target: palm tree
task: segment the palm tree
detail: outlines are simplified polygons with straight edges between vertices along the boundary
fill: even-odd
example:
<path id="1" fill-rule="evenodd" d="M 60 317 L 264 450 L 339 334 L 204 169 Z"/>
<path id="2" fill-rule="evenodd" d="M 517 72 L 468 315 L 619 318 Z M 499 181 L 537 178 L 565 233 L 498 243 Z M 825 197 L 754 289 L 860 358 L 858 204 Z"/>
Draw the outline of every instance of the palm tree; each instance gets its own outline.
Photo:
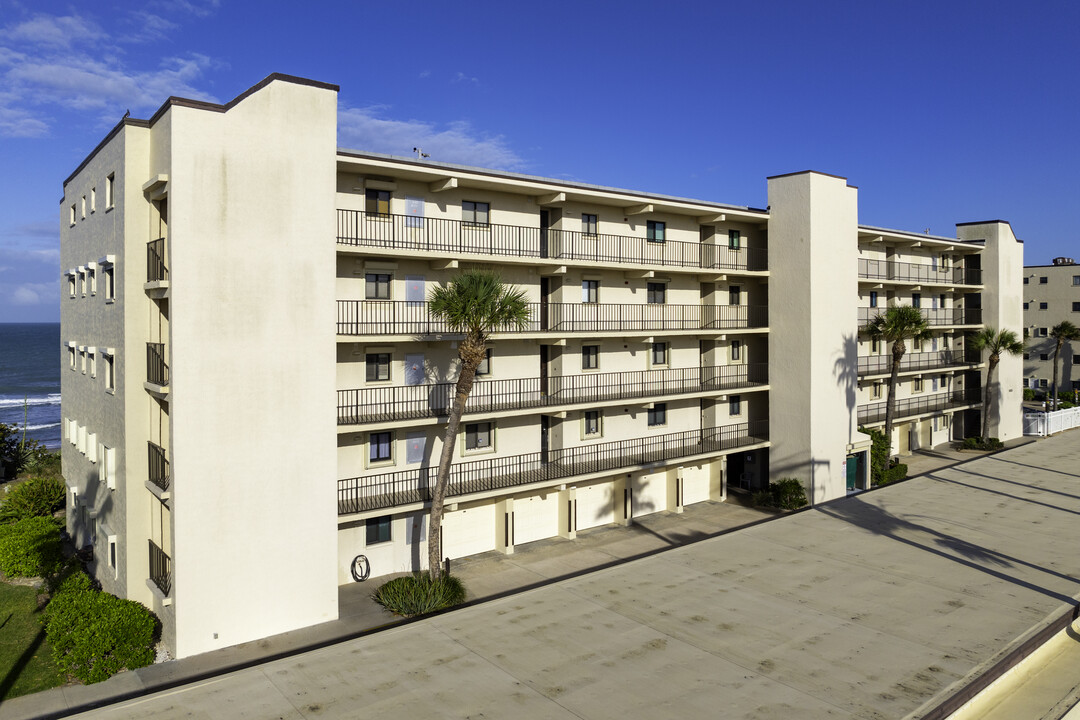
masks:
<path id="1" fill-rule="evenodd" d="M 917 343 L 929 338 L 931 334 L 928 322 L 919 309 L 912 306 L 900 305 L 892 305 L 868 322 L 865 328 L 872 338 L 892 343 L 892 360 L 888 391 L 884 433 L 889 445 L 890 455 L 892 448 L 892 432 L 895 413 L 895 398 L 897 381 L 902 359 L 907 349 L 905 341 L 909 339 Z"/>
<path id="2" fill-rule="evenodd" d="M 450 469 L 462 415 L 474 382 L 476 370 L 485 357 L 490 333 L 497 328 L 522 329 L 529 321 L 530 310 L 525 291 L 505 285 L 497 273 L 490 270 L 468 270 L 450 281 L 449 285 L 434 288 L 429 299 L 429 308 L 432 315 L 445 321 L 451 331 L 465 333 L 459 346 L 460 371 L 445 433 L 432 500 L 428 539 L 429 573 L 432 578 L 440 578 L 442 550 L 441 528 Z"/>
<path id="3" fill-rule="evenodd" d="M 989 358 L 984 396 L 981 433 L 981 438 L 985 442 L 987 438 L 988 426 L 988 416 L 991 399 L 991 387 L 993 374 L 1002 354 L 1019 355 L 1024 352 L 1024 343 L 1020 340 L 1015 332 L 1008 330 L 997 330 L 992 327 L 986 327 L 971 338 L 971 347 L 978 351 L 989 350 Z"/>
<path id="4" fill-rule="evenodd" d="M 1051 329 L 1049 335 L 1055 339 L 1054 364 L 1053 375 L 1053 405 L 1052 409 L 1057 410 L 1058 390 L 1058 360 L 1060 352 L 1064 343 L 1073 341 L 1080 340 L 1080 328 L 1077 328 L 1072 322 L 1066 320 L 1058 324 Z"/>

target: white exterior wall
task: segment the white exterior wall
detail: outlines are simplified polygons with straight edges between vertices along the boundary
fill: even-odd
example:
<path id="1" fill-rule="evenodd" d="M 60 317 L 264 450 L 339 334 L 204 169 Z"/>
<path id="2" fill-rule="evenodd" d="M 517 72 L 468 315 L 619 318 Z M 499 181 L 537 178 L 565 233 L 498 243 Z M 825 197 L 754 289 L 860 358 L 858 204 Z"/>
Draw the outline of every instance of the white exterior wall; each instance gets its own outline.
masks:
<path id="1" fill-rule="evenodd" d="M 334 236 L 335 91 L 286 82 L 272 82 L 223 113 L 179 106 L 171 107 L 173 157 L 169 174 L 171 306 L 169 346 L 172 374 L 171 413 L 174 487 L 172 520 L 177 655 L 182 657 L 337 618 L 337 574 L 332 563 L 312 561 L 337 556 L 335 497 L 335 430 L 331 401 L 335 390 L 334 312 L 334 248 L 326 239 Z M 288 573 L 266 572 L 267 558 Z"/>
<path id="2" fill-rule="evenodd" d="M 843 179 L 814 173 L 769 178 L 769 265 L 771 273 L 769 304 L 770 338 L 770 478 L 797 477 L 808 486 L 808 496 L 814 504 L 846 494 L 845 464 L 848 444 L 856 440 L 855 411 L 856 406 L 857 278 L 857 191 Z"/>

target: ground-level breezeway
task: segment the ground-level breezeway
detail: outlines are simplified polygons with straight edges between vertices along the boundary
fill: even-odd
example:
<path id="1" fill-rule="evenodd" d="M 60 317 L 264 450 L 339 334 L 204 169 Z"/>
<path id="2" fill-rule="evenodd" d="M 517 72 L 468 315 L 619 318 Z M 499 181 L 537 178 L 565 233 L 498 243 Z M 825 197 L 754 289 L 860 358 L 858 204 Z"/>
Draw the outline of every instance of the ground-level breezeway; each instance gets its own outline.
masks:
<path id="1" fill-rule="evenodd" d="M 175 717 L 243 710 L 244 717 L 356 717 L 398 711 L 430 716 L 613 718 L 620 717 L 917 717 L 977 675 L 1014 644 L 1073 602 L 1080 590 L 1080 522 L 1080 433 L 1068 433 L 791 516 L 468 608 L 97 711 L 99 717 Z"/>

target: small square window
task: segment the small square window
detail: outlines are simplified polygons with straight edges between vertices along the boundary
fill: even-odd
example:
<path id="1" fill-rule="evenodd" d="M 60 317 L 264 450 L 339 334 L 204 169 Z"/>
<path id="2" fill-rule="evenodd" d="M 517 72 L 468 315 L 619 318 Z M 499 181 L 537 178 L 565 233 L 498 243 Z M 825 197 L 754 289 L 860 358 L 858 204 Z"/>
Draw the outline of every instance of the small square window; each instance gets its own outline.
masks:
<path id="1" fill-rule="evenodd" d="M 473 450 L 490 449 L 492 446 L 492 423 L 489 422 L 466 424 L 466 437 L 465 450 Z"/>
<path id="2" fill-rule="evenodd" d="M 1047 284 L 1048 280 L 1047 276 L 1043 276 L 1039 278 L 1039 284 Z"/>
<path id="3" fill-rule="evenodd" d="M 1030 354 L 1025 352 L 1024 354 L 1023 352 L 1023 359 L 1026 360 L 1030 359 Z"/>
<path id="4" fill-rule="evenodd" d="M 392 433 L 388 431 L 384 432 L 374 432 L 369 434 L 369 461 L 373 463 L 378 462 L 385 462 L 392 461 Z"/>
<path id="5" fill-rule="evenodd" d="M 467 224 L 482 226 L 489 226 L 489 221 L 490 205 L 486 202 L 462 201 L 462 221 Z"/>
<path id="6" fill-rule="evenodd" d="M 649 408 L 647 415 L 647 423 L 650 427 L 666 425 L 666 403 L 656 403 L 653 408 Z"/>
<path id="7" fill-rule="evenodd" d="M 487 348 L 484 357 L 476 368 L 475 375 L 478 377 L 490 376 L 491 370 L 492 348 Z"/>
<path id="8" fill-rule="evenodd" d="M 741 286 L 729 286 L 729 305 L 736 306 L 741 304 Z"/>
<path id="9" fill-rule="evenodd" d="M 731 351 L 731 361 L 737 361 L 741 360 L 742 348 L 742 342 L 738 340 L 733 340 L 730 345 Z"/>
<path id="10" fill-rule="evenodd" d="M 1080 302 L 1072 302 L 1072 311 L 1075 312 L 1080 312 Z"/>
<path id="11" fill-rule="evenodd" d="M 601 419 L 600 410 L 585 411 L 583 421 L 583 434 L 586 436 L 599 436 L 601 433 Z"/>
<path id="12" fill-rule="evenodd" d="M 654 342 L 652 345 L 652 364 L 655 366 L 663 366 L 668 364 L 668 344 L 665 342 Z"/>
<path id="13" fill-rule="evenodd" d="M 1028 302 L 1024 302 L 1023 305 L 1023 310 L 1029 310 L 1029 304 Z"/>
<path id="14" fill-rule="evenodd" d="M 1075 286 L 1080 286 L 1080 275 L 1076 276 L 1072 276 L 1072 285 Z"/>
<path id="15" fill-rule="evenodd" d="M 869 307 L 874 308 L 878 307 L 878 291 L 870 291 L 869 296 Z"/>
<path id="16" fill-rule="evenodd" d="M 593 236 L 597 235 L 598 231 L 598 216 L 595 214 L 582 214 L 582 231 L 584 235 Z"/>
<path id="17" fill-rule="evenodd" d="M 734 417 L 741 416 L 742 413 L 741 396 L 737 395 L 732 395 L 729 399 L 729 416 Z"/>
<path id="18" fill-rule="evenodd" d="M 388 542 L 392 539 L 391 535 L 392 519 L 390 515 L 370 518 L 365 521 L 366 539 L 366 544 L 368 546 L 380 543 Z"/>
<path id="19" fill-rule="evenodd" d="M 1029 279 L 1028 277 L 1024 277 L 1023 280 L 1023 284 L 1029 284 Z"/>
<path id="20" fill-rule="evenodd" d="M 582 303 L 598 303 L 599 281 L 597 280 L 582 280 Z"/>
<path id="21" fill-rule="evenodd" d="M 1042 327 L 1037 329 L 1038 331 L 1038 336 L 1043 337 L 1047 337 L 1048 335 L 1048 329 L 1044 327 Z"/>
<path id="22" fill-rule="evenodd" d="M 664 304 L 666 301 L 666 284 L 661 282 L 651 282 L 647 284 L 647 303 L 652 304 Z"/>
<path id="23" fill-rule="evenodd" d="M 666 223 L 659 221 L 647 221 L 647 241 L 661 243 L 665 242 L 665 237 Z"/>
<path id="24" fill-rule="evenodd" d="M 392 277 L 390 274 L 368 273 L 366 276 L 366 299 L 383 300 L 390 300 L 391 279 Z"/>
<path id="25" fill-rule="evenodd" d="M 1072 361 L 1074 365 L 1075 364 L 1080 365 L 1080 354 L 1075 354 L 1074 353 Z"/>
<path id="26" fill-rule="evenodd" d="M 1040 355 L 1040 359 L 1041 361 L 1045 361 L 1049 359 L 1049 355 L 1046 353 L 1041 353 Z"/>
<path id="27" fill-rule="evenodd" d="M 1048 309 L 1048 303 L 1046 302 L 1040 302 L 1039 304 L 1039 308 L 1040 310 L 1044 310 Z"/>
<path id="28" fill-rule="evenodd" d="M 738 250 L 741 246 L 741 235 L 739 230 L 729 230 L 728 233 L 729 249 Z"/>
<path id="29" fill-rule="evenodd" d="M 369 216 L 388 217 L 390 214 L 390 192 L 385 190 L 368 189 L 366 192 L 366 212 Z"/>
<path id="30" fill-rule="evenodd" d="M 1039 379 L 1039 387 L 1044 388 L 1048 387 L 1048 380 L 1046 379 Z"/>
<path id="31" fill-rule="evenodd" d="M 595 345 L 587 345 L 582 347 L 582 370 L 594 370 L 599 368 L 599 346 Z"/>
<path id="32" fill-rule="evenodd" d="M 372 353 L 366 355 L 366 381 L 371 382 L 386 381 L 390 380 L 390 353 Z"/>

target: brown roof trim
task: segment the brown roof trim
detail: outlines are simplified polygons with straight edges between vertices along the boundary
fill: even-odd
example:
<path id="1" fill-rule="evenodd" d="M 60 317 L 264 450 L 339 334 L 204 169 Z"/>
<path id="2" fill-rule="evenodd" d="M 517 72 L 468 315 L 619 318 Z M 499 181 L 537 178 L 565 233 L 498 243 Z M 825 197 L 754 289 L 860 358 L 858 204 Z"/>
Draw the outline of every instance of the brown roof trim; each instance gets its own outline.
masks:
<path id="1" fill-rule="evenodd" d="M 1001 224 L 1010 225 L 1009 221 L 997 219 L 999 220 L 976 221 L 970 222 L 956 223 L 956 227 L 980 225 Z"/>
<path id="2" fill-rule="evenodd" d="M 244 99 L 275 81 L 280 81 L 339 92 L 340 89 L 338 85 L 280 73 L 272 73 L 255 85 L 250 87 L 225 105 L 173 96 L 169 97 L 153 115 L 147 120 L 125 117 L 118 123 L 70 175 L 63 181 L 64 188 L 77 175 L 81 172 L 94 157 L 119 131 L 121 127 L 126 126 L 149 128 L 173 106 L 185 107 L 223 113 L 234 107 Z"/>

